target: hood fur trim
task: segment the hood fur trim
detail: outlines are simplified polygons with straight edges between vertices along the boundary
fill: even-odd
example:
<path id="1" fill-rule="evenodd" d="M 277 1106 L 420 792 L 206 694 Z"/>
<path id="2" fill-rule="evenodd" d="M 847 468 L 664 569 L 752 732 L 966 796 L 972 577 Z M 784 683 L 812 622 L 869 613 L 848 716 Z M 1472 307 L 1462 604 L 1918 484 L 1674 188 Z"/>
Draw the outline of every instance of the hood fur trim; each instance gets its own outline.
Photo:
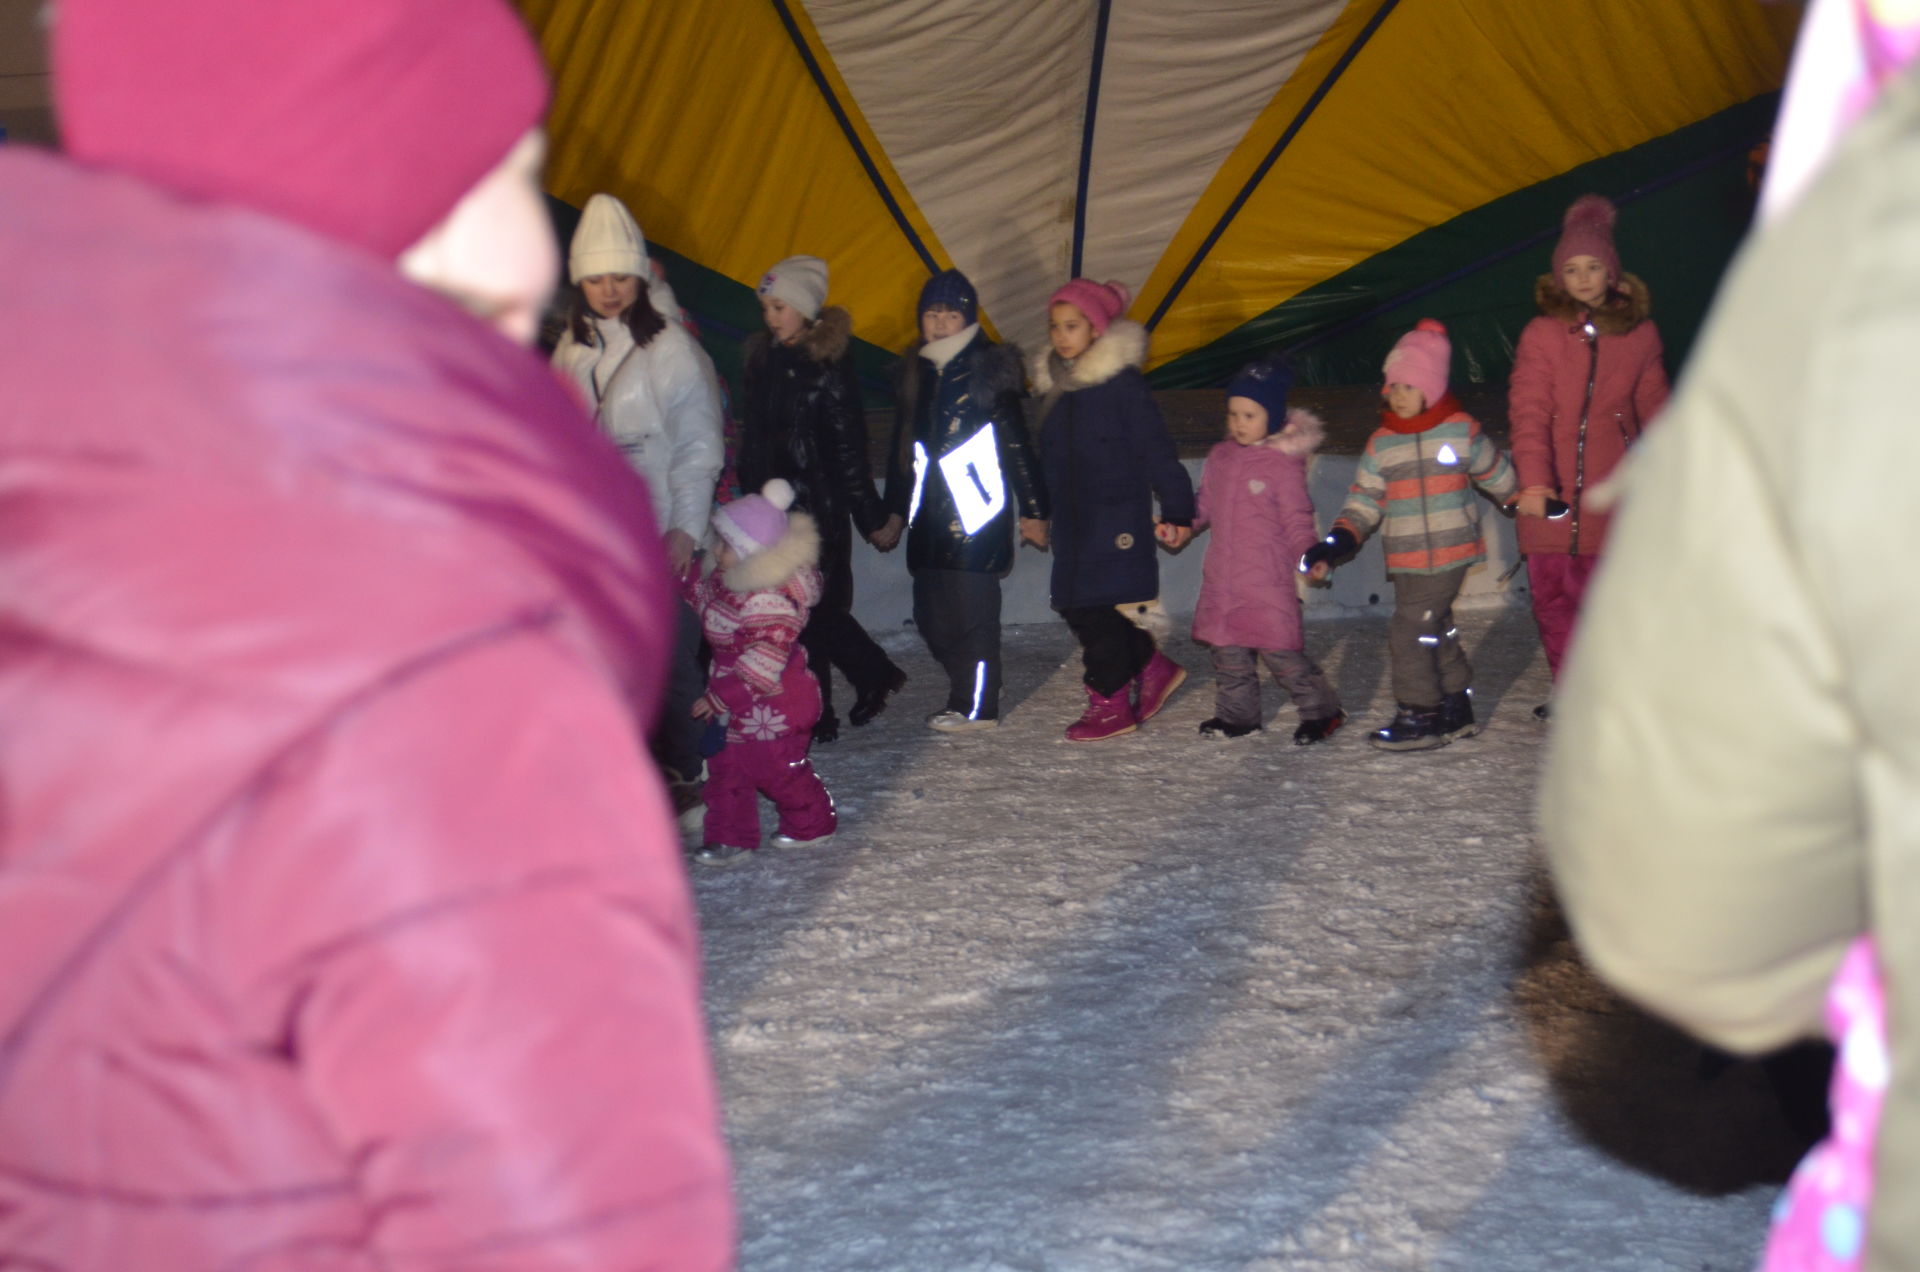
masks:
<path id="1" fill-rule="evenodd" d="M 722 573 L 721 580 L 728 589 L 737 593 L 760 591 L 783 586 L 803 568 L 816 565 L 819 554 L 819 534 L 815 521 L 805 512 L 791 511 L 788 515 L 788 529 L 779 542 L 739 561 Z"/>
<path id="2" fill-rule="evenodd" d="M 1602 335 L 1625 335 L 1649 317 L 1651 312 L 1650 293 L 1644 281 L 1630 273 L 1623 273 L 1614 288 L 1614 294 L 1593 313 L 1596 328 Z M 1584 308 L 1562 288 L 1552 274 L 1542 274 L 1536 281 L 1534 299 L 1540 313 L 1568 326 L 1578 324 Z"/>
<path id="3" fill-rule="evenodd" d="M 1089 387 L 1111 380 L 1128 368 L 1141 369 L 1147 355 L 1149 336 L 1144 326 L 1131 320 L 1116 319 L 1071 367 L 1050 350 L 1038 352 L 1030 361 L 1029 369 L 1036 393 L 1046 395 L 1057 388 L 1066 391 Z"/>
<path id="4" fill-rule="evenodd" d="M 1261 444 L 1293 457 L 1305 458 L 1316 451 L 1325 438 L 1325 424 L 1321 417 L 1303 408 L 1289 408 L 1286 425 L 1277 433 L 1269 437 Z"/>
<path id="5" fill-rule="evenodd" d="M 795 346 L 811 360 L 822 364 L 835 362 L 847 353 L 851 343 L 851 320 L 849 312 L 839 306 L 828 306 L 822 310 L 817 319 L 801 335 Z M 749 363 L 757 365 L 765 355 L 771 340 L 770 333 L 763 328 L 748 335 L 744 344 L 744 356 Z"/>

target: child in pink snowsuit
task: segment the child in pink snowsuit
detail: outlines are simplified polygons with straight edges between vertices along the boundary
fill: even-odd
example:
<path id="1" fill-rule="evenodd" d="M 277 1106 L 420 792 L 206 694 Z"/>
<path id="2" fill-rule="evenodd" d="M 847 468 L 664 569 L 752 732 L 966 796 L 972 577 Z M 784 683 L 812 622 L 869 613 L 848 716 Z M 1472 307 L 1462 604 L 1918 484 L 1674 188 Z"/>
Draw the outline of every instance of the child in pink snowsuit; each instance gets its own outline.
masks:
<path id="1" fill-rule="evenodd" d="M 779 828 L 771 843 L 781 847 L 825 843 L 836 830 L 833 800 L 809 761 L 810 733 L 821 712 L 820 690 L 797 639 L 824 587 L 818 568 L 819 536 L 813 519 L 803 512 L 790 512 L 793 487 L 776 477 L 759 493 L 716 507 L 711 524 L 717 538 L 714 566 L 685 577 L 682 590 L 699 616 L 713 655 L 708 692 L 692 708 L 696 717 L 725 719 L 727 744 L 709 761 L 703 846 L 691 856 L 706 865 L 736 865 L 760 844 L 757 795 L 765 794 L 778 808 Z"/>
<path id="2" fill-rule="evenodd" d="M 1863 937 L 1851 945 L 1827 997 L 1827 1018 L 1830 1033 L 1840 1046 L 1831 1086 L 1832 1133 L 1800 1163 L 1775 1208 L 1773 1229 L 1759 1272 L 1856 1272 L 1862 1265 L 1873 1184 L 1873 1150 L 1891 1069 L 1887 1052 L 1885 991 L 1872 939 Z"/>
<path id="3" fill-rule="evenodd" d="M 1301 746 L 1327 739 L 1345 720 L 1337 695 L 1320 668 L 1306 656 L 1295 564 L 1318 537 L 1307 479 L 1307 464 L 1324 435 L 1323 421 L 1310 412 L 1286 405 L 1293 376 L 1284 361 L 1255 363 L 1239 372 L 1228 387 L 1227 438 L 1216 444 L 1207 457 L 1199 489 L 1195 534 L 1211 530 L 1193 628 L 1194 639 L 1210 646 L 1215 674 L 1215 714 L 1198 726 L 1203 735 L 1234 739 L 1262 729 L 1259 674 L 1262 662 L 1290 694 L 1300 714 L 1293 741 Z"/>

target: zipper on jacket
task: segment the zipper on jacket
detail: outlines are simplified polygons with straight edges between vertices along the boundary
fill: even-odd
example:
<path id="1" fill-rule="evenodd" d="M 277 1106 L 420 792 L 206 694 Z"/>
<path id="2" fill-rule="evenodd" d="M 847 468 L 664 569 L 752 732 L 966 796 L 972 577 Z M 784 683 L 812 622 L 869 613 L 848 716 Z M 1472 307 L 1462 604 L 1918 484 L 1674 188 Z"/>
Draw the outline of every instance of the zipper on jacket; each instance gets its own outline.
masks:
<path id="1" fill-rule="evenodd" d="M 1581 330 L 1590 350 L 1589 370 L 1577 433 L 1576 456 L 1576 471 L 1569 548 L 1569 555 L 1577 555 L 1579 546 L 1584 478 L 1585 453 L 1591 408 L 1596 388 L 1598 353 L 1598 333 L 1589 310 Z"/>

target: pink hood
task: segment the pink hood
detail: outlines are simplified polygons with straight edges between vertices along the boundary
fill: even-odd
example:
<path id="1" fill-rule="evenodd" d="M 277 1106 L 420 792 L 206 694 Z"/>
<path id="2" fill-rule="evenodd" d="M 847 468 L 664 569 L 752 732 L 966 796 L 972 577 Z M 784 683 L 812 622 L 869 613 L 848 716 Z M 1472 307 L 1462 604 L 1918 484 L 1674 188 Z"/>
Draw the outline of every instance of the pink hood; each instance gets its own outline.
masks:
<path id="1" fill-rule="evenodd" d="M 1 718 L 0 978 L 0 1261 L 61 1268 L 430 1268 L 569 1266 L 723 1267 L 731 1238 L 724 1163 L 703 1043 L 690 904 L 660 786 L 633 741 L 656 700 L 672 619 L 645 492 L 536 360 L 366 254 L 246 210 L 185 203 L 135 181 L 18 150 L 0 155 L 0 383 Z"/>

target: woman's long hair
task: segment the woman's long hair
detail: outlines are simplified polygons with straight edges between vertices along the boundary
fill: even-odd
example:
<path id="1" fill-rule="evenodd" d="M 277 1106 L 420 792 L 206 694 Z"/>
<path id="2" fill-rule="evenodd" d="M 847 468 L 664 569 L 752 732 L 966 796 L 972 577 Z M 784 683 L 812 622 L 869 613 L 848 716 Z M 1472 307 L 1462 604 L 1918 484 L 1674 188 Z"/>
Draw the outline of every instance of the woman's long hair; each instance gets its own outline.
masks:
<path id="1" fill-rule="evenodd" d="M 644 348 L 665 328 L 666 320 L 651 303 L 649 280 L 640 276 L 635 300 L 622 316 L 638 347 Z M 576 283 L 571 286 L 566 327 L 578 344 L 589 346 L 598 343 L 591 324 L 596 313 L 587 301 L 581 286 Z"/>

